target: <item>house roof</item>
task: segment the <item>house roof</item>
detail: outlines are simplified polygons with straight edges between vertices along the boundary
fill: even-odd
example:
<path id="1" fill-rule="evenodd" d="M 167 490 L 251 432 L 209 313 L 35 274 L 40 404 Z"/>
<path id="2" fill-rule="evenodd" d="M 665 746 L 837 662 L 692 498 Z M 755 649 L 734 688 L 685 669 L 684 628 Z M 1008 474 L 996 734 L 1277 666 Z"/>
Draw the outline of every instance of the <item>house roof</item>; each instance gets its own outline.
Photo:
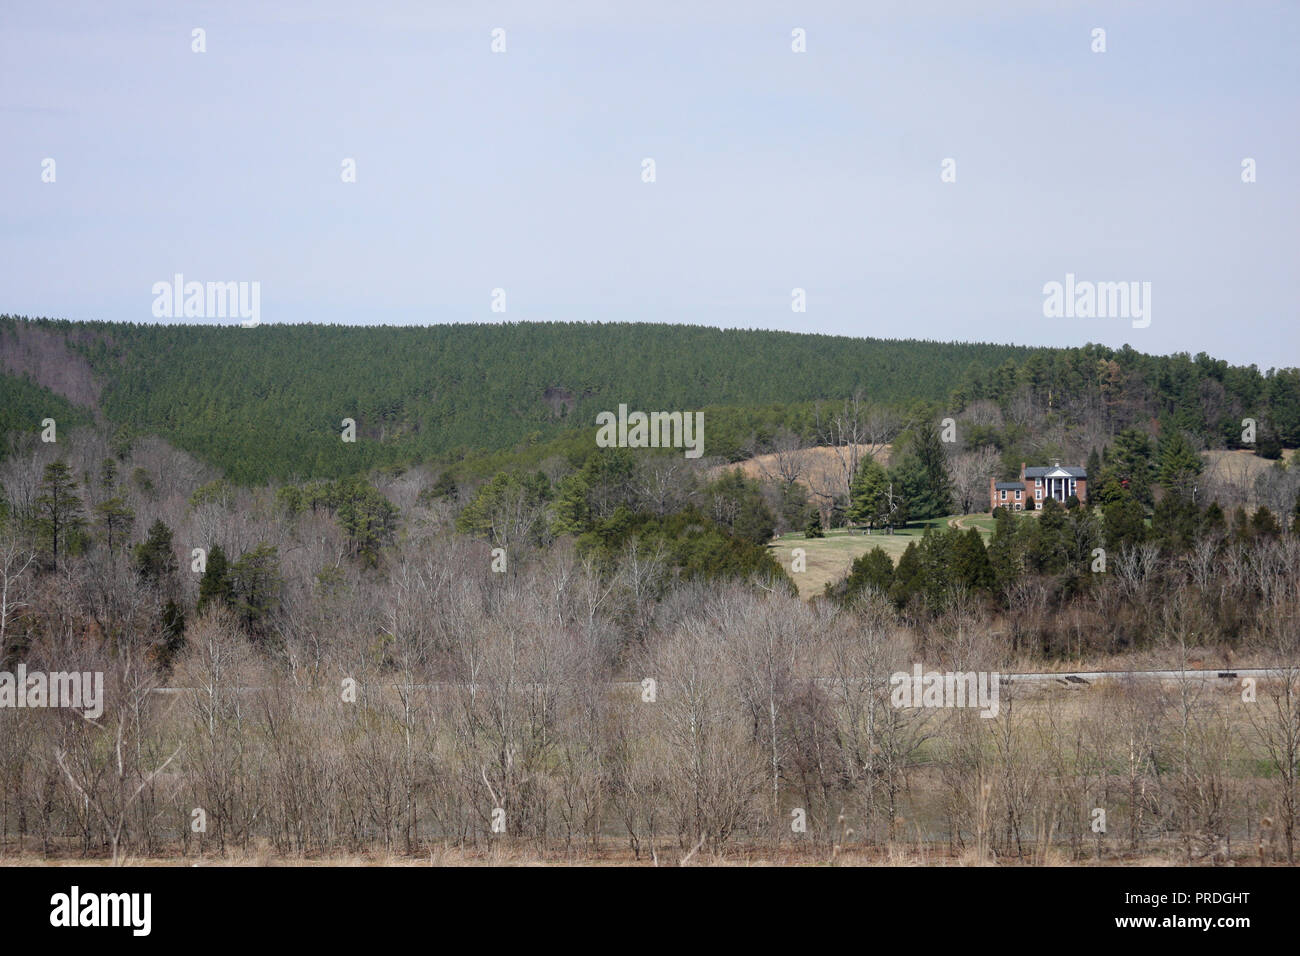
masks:
<path id="1" fill-rule="evenodd" d="M 1007 482 L 995 482 L 995 490 L 1024 490 L 1024 485 L 1020 482 Z"/>
<path id="2" fill-rule="evenodd" d="M 1026 467 L 1024 473 L 1026 478 L 1065 477 L 1071 477 L 1077 479 L 1086 479 L 1086 469 L 1081 467 L 1061 466 L 1044 466 L 1042 467 Z"/>

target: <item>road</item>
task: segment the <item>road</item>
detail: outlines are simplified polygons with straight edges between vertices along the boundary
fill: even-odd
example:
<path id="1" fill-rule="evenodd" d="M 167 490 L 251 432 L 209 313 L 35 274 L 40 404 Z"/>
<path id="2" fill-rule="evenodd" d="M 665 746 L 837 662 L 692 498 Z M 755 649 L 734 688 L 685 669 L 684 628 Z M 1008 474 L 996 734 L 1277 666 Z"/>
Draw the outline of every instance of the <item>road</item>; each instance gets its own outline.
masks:
<path id="1" fill-rule="evenodd" d="M 1290 668 L 1247 668 L 1196 670 L 1069 671 L 1016 673 L 1000 674 L 1000 684 L 1028 683 L 1059 683 L 1065 685 L 1089 685 L 1103 681 L 1175 681 L 1184 680 L 1228 682 L 1248 678 L 1260 679 L 1284 676 L 1300 672 L 1300 663 Z M 394 682 L 388 686 L 421 689 L 468 686 L 455 682 L 439 682 L 408 685 Z M 177 694 L 202 690 L 198 688 L 165 687 L 152 689 L 154 693 Z M 612 682 L 612 686 L 631 689 L 641 687 L 640 681 L 619 680 Z M 259 687 L 239 687 L 239 692 L 251 692 L 266 689 Z M 837 678 L 816 678 L 816 683 L 834 683 Z M 521 690 L 530 689 L 532 684 L 517 684 Z M 888 678 L 881 678 L 881 682 L 887 682 Z"/>

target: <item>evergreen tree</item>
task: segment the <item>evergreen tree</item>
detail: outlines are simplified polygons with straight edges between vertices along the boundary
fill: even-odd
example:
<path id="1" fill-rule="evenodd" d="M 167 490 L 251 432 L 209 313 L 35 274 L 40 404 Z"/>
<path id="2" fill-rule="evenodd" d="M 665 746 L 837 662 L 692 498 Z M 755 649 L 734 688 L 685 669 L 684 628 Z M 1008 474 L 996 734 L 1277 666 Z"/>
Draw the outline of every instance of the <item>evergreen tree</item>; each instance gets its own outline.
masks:
<path id="1" fill-rule="evenodd" d="M 1202 516 L 1201 535 L 1220 535 L 1225 531 L 1226 519 L 1223 511 L 1216 500 L 1211 502 Z"/>
<path id="2" fill-rule="evenodd" d="M 461 512 L 456 521 L 457 530 L 463 533 L 490 538 L 497 545 L 506 546 L 520 538 L 536 542 L 547 529 L 543 521 L 545 509 L 550 497 L 550 482 L 543 473 L 499 472 L 491 481 L 483 485 Z M 598 494 L 593 487 L 592 494 Z"/>
<path id="3" fill-rule="evenodd" d="M 302 512 L 306 505 L 306 500 L 302 489 L 295 485 L 286 485 L 279 488 L 276 493 L 276 502 L 284 515 L 291 518 Z"/>
<path id="4" fill-rule="evenodd" d="M 1141 505 L 1146 506 L 1152 503 L 1151 484 L 1155 472 L 1150 439 L 1146 434 L 1135 428 L 1130 428 L 1118 433 L 1109 449 L 1108 463 L 1103 470 L 1103 481 L 1111 477 Z"/>
<path id="5" fill-rule="evenodd" d="M 345 532 L 351 553 L 369 567 L 378 564 L 380 550 L 392 541 L 396 530 L 398 510 L 379 490 L 362 479 L 348 478 L 339 483 L 338 502 L 336 517 L 341 528 Z"/>
<path id="6" fill-rule="evenodd" d="M 921 564 L 916 542 L 910 542 L 900 558 L 895 568 L 890 593 L 891 597 L 899 607 L 905 607 L 920 588 Z"/>
<path id="7" fill-rule="evenodd" d="M 1091 449 L 1086 461 L 1085 469 L 1087 474 L 1087 478 L 1089 482 L 1096 481 L 1101 477 L 1102 467 L 1101 459 L 1095 446 Z"/>
<path id="8" fill-rule="evenodd" d="M 280 580 L 277 550 L 274 545 L 263 543 L 241 555 L 230 569 L 229 579 L 229 592 L 232 605 L 244 623 L 254 634 L 261 635 L 265 633 L 269 617 L 277 605 Z"/>
<path id="9" fill-rule="evenodd" d="M 933 614 L 942 613 L 948 606 L 954 587 L 964 583 L 958 567 L 958 549 L 962 534 L 954 529 L 944 528 L 931 528 L 926 530 L 917 549 L 917 573 L 913 576 L 911 591 L 923 595 L 928 611 Z"/>
<path id="10" fill-rule="evenodd" d="M 1203 472 L 1203 463 L 1201 458 L 1192 447 L 1182 432 L 1174 430 L 1161 440 L 1160 451 L 1159 480 L 1166 494 L 1182 499 L 1192 500 L 1197 477 Z"/>
<path id="11" fill-rule="evenodd" d="M 1065 511 L 1055 499 L 1049 497 L 1044 500 L 1039 519 L 1029 542 L 1029 564 L 1035 572 L 1043 574 L 1059 574 L 1065 570 L 1072 550 L 1071 536 L 1068 517 Z"/>
<path id="12" fill-rule="evenodd" d="M 552 509 L 551 533 L 555 536 L 580 535 L 591 527 L 590 509 L 588 502 L 591 486 L 584 472 L 578 471 L 567 476 L 561 481 Z"/>
<path id="13" fill-rule="evenodd" d="M 1234 511 L 1231 524 L 1230 533 L 1238 542 L 1245 544 L 1249 543 L 1253 536 L 1251 524 L 1249 516 L 1243 506 L 1238 506 Z"/>
<path id="14" fill-rule="evenodd" d="M 636 500 L 635 479 L 636 468 L 632 450 L 625 448 L 603 448 L 587 457 L 583 465 L 583 471 L 590 487 L 589 500 L 593 520 L 600 520 L 608 517 L 621 506 L 633 506 Z"/>
<path id="15" fill-rule="evenodd" d="M 775 525 L 775 518 L 762 495 L 761 485 L 756 481 L 747 477 L 737 468 L 725 472 L 705 488 L 706 500 L 711 501 L 711 516 L 732 533 L 759 544 L 765 544 L 772 536 Z"/>
<path id="16" fill-rule="evenodd" d="M 1252 531 L 1255 537 L 1272 539 L 1278 537 L 1281 532 L 1281 528 L 1271 510 L 1265 506 L 1260 506 L 1256 511 L 1251 521 Z"/>
<path id="17" fill-rule="evenodd" d="M 1151 531 L 1161 542 L 1163 548 L 1172 553 L 1178 553 L 1184 551 L 1192 546 L 1202 525 L 1202 516 L 1190 498 L 1174 493 L 1166 493 L 1157 505 L 1153 514 Z"/>
<path id="18" fill-rule="evenodd" d="M 957 577 L 966 587 L 975 590 L 991 590 L 995 583 L 994 572 L 982 536 L 976 528 L 970 528 L 956 540 L 954 558 L 954 570 Z"/>
<path id="19" fill-rule="evenodd" d="M 910 517 L 922 520 L 951 514 L 953 491 L 947 467 L 947 458 L 938 429 L 934 423 L 927 421 L 914 426 L 906 452 L 898 466 L 898 474 Z"/>
<path id="20" fill-rule="evenodd" d="M 1260 422 L 1255 449 L 1255 453 L 1262 458 L 1275 461 L 1282 458 L 1283 446 L 1277 430 L 1269 422 Z"/>
<path id="21" fill-rule="evenodd" d="M 137 572 L 146 581 L 155 585 L 161 585 L 169 581 L 178 569 L 173 549 L 173 531 L 160 519 L 155 521 L 149 529 L 146 540 L 135 546 L 134 556 Z"/>
<path id="22" fill-rule="evenodd" d="M 66 551 L 70 543 L 84 526 L 81 498 L 76 493 L 77 483 L 66 463 L 61 458 L 46 465 L 35 502 L 35 527 L 40 540 L 48 549 L 52 559 L 52 566 L 57 568 L 61 546 Z"/>
<path id="23" fill-rule="evenodd" d="M 1028 519 L 1019 519 L 1003 506 L 993 511 L 995 528 L 987 550 L 994 581 L 994 588 L 1002 591 L 1024 573 L 1026 529 Z"/>
<path id="24" fill-rule="evenodd" d="M 114 496 L 94 506 L 95 524 L 103 536 L 109 553 L 114 554 L 117 546 L 122 543 L 134 519 L 134 512 L 121 496 Z"/>
<path id="25" fill-rule="evenodd" d="M 877 546 L 856 559 L 851 566 L 849 576 L 845 579 L 843 589 L 839 596 L 846 602 L 868 589 L 873 589 L 888 596 L 893 580 L 894 564 L 883 549 Z"/>
<path id="26" fill-rule="evenodd" d="M 824 532 L 822 526 L 820 510 L 816 507 L 809 509 L 808 518 L 804 532 L 806 538 L 820 538 L 824 537 Z"/>
<path id="27" fill-rule="evenodd" d="M 748 580 L 755 575 L 774 581 L 790 594 L 795 593 L 792 581 L 767 547 L 729 534 L 692 505 L 672 515 L 660 517 L 646 513 L 636 514 L 623 506 L 577 540 L 579 556 L 592 558 L 603 565 L 611 565 L 624 554 L 631 540 L 635 537 L 644 554 L 661 550 L 667 555 L 671 571 L 685 579 L 711 580 L 734 579 Z"/>
<path id="28" fill-rule="evenodd" d="M 458 493 L 458 487 L 450 471 L 445 471 L 440 474 L 438 479 L 432 487 L 431 492 L 434 498 L 450 499 L 455 498 Z"/>
<path id="29" fill-rule="evenodd" d="M 1105 538 L 1107 550 L 1116 555 L 1126 546 L 1132 546 L 1140 544 L 1146 539 L 1147 531 L 1145 520 L 1145 511 L 1140 503 L 1132 496 L 1126 495 L 1104 507 Z"/>
<path id="30" fill-rule="evenodd" d="M 209 604 L 230 605 L 232 600 L 232 588 L 229 563 L 226 555 L 220 544 L 214 544 L 207 555 L 205 569 L 200 581 L 197 611 L 201 613 Z"/>
<path id="31" fill-rule="evenodd" d="M 1126 488 L 1122 485 L 1119 477 L 1109 470 L 1104 470 L 1103 476 L 1090 486 L 1089 501 L 1095 507 L 1103 508 L 1108 505 L 1122 501 L 1130 496 Z"/>
<path id="32" fill-rule="evenodd" d="M 871 457 L 862 460 L 853 479 L 850 492 L 850 505 L 847 511 L 849 520 L 873 529 L 887 523 L 889 518 L 889 477 L 884 467 Z"/>

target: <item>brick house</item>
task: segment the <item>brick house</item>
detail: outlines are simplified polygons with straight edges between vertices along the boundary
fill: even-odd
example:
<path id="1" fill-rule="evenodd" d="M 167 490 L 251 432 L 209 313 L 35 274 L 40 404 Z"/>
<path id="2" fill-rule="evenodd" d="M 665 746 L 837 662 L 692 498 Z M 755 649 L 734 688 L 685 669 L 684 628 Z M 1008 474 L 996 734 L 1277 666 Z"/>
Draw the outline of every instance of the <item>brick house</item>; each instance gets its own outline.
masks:
<path id="1" fill-rule="evenodd" d="M 1072 494 L 1081 502 L 1087 501 L 1087 471 L 1081 467 L 1062 466 L 1056 461 L 1050 466 L 1027 467 L 1022 463 L 1018 481 L 997 481 L 990 478 L 990 511 L 1001 506 L 1013 511 L 1040 509 L 1047 498 L 1053 498 L 1063 505 Z"/>

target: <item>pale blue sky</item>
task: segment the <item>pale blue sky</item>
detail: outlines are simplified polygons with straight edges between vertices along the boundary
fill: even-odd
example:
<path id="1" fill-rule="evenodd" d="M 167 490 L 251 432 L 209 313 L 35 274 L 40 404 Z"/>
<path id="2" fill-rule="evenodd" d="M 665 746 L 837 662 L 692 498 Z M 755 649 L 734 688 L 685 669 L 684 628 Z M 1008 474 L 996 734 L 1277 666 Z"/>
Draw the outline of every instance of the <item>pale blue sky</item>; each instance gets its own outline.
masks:
<path id="1" fill-rule="evenodd" d="M 1095 341 L 1153 352 L 1200 351 L 1264 367 L 1300 364 L 1300 185 L 1300 4 L 1290 3 L 835 2 L 427 2 L 5 2 L 0 26 L 0 312 L 151 322 L 152 284 L 181 271 L 187 279 L 260 281 L 262 322 L 425 323 L 492 320 L 490 290 L 505 287 L 510 319 L 654 320 L 862 335 L 1069 345 Z M 1044 320 L 1042 286 L 1070 272 L 1082 280 L 1152 282 L 1152 325 L 1139 330 L 1123 319 Z M 791 313 L 790 289 L 807 288 L 808 312 Z M 1258 161 L 1258 183 L 1240 182 L 1242 157 Z M 343 158 L 357 159 L 358 183 L 339 181 Z M 790 52 L 792 28 L 807 30 L 808 53 Z M 490 53 L 492 27 L 506 29 L 507 53 Z M 207 30 L 207 53 L 191 53 L 191 28 Z M 658 182 L 641 183 L 641 158 L 656 159 Z M 939 182 L 944 157 L 957 159 L 957 183 Z M 1092 28 L 1107 30 L 1107 53 L 1090 52 Z M 43 158 L 56 159 L 57 182 L 41 183 Z"/>

